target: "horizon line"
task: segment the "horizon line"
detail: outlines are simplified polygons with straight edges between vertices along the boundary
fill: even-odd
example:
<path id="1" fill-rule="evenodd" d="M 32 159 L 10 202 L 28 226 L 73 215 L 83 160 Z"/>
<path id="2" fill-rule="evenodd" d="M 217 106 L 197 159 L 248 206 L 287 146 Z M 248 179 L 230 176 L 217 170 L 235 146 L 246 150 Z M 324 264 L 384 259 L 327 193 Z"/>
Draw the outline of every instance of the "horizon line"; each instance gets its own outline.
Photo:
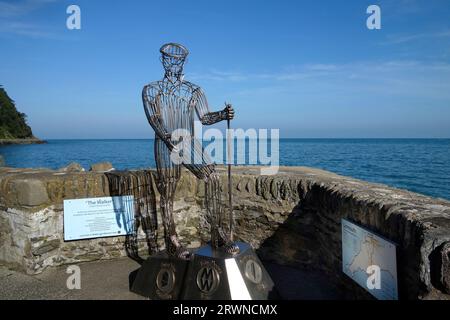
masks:
<path id="1" fill-rule="evenodd" d="M 280 137 L 279 140 L 292 140 L 296 139 L 313 140 L 318 140 L 322 139 L 335 140 L 341 139 L 342 140 L 358 139 L 367 140 L 378 140 L 382 139 L 389 140 L 400 139 L 405 140 L 409 139 L 422 140 L 428 140 L 432 139 L 439 140 L 437 139 L 446 140 L 450 139 L 450 137 Z M 98 140 L 155 140 L 155 138 L 39 138 L 39 140 Z M 244 138 L 247 140 L 258 140 L 258 138 L 255 139 L 251 138 Z M 241 138 L 237 140 L 242 140 Z M 209 141 L 208 139 L 204 141 Z"/>

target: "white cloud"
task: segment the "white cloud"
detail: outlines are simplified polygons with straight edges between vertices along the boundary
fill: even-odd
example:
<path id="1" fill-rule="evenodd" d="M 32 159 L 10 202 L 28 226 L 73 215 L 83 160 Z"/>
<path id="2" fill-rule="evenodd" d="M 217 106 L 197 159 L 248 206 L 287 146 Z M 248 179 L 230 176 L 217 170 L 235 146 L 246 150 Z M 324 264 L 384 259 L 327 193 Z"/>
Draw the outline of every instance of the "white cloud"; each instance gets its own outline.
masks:
<path id="1" fill-rule="evenodd" d="M 291 66 L 282 70 L 269 73 L 259 73 L 217 71 L 195 75 L 193 78 L 189 73 L 186 78 L 202 84 L 205 80 L 213 87 L 215 82 L 222 88 L 224 82 L 240 84 L 234 94 L 250 97 L 277 95 L 296 95 L 300 93 L 305 94 L 318 94 L 324 97 L 338 96 L 345 100 L 351 97 L 362 97 L 375 94 L 381 97 L 396 97 L 405 101 L 414 97 L 429 101 L 433 100 L 450 101 L 450 90 L 447 89 L 450 82 L 450 63 L 442 62 L 429 63 L 413 60 L 394 60 L 390 61 L 365 61 L 351 63 L 330 65 L 324 64 Z"/>
<path id="2" fill-rule="evenodd" d="M 386 40 L 383 42 L 381 42 L 381 44 L 386 45 L 399 44 L 416 41 L 430 39 L 434 40 L 438 38 L 449 38 L 450 40 L 450 30 L 444 30 L 442 31 L 425 33 L 409 34 L 400 34 L 388 35 Z"/>
<path id="3" fill-rule="evenodd" d="M 16 17 L 25 15 L 49 3 L 55 2 L 57 0 L 24 0 L 22 1 L 17 1 L 13 3 L 2 1 L 0 1 L 0 17 Z"/>
<path id="4" fill-rule="evenodd" d="M 441 72 L 450 73 L 450 64 L 442 62 L 429 63 L 413 60 L 394 60 L 390 61 L 377 61 L 359 62 L 343 64 L 309 64 L 289 67 L 282 70 L 269 73 L 253 73 L 241 71 L 225 71 L 213 70 L 203 73 L 192 73 L 188 74 L 188 78 L 192 80 L 225 81 L 224 82 L 266 81 L 273 82 L 291 81 L 315 78 L 327 78 L 340 76 L 350 78 L 357 78 L 361 75 L 365 74 L 369 77 L 385 75 L 391 73 L 395 73 L 399 75 L 406 72 L 422 73 Z"/>
<path id="5" fill-rule="evenodd" d="M 306 65 L 306 69 L 316 71 L 334 71 L 338 69 L 338 66 L 334 64 L 313 64 L 309 65 Z"/>
<path id="6" fill-rule="evenodd" d="M 54 38 L 55 36 L 51 33 L 45 30 L 40 26 L 28 23 L 18 22 L 13 21 L 13 22 L 0 22 L 0 34 L 8 34 L 25 36 L 33 38 Z"/>
<path id="7" fill-rule="evenodd" d="M 189 76 L 190 79 L 195 80 L 200 80 L 225 81 L 229 81 L 233 82 L 238 81 L 245 81 L 250 79 L 247 75 L 240 72 L 226 71 L 222 71 L 213 69 L 206 73 L 191 73 Z"/>
<path id="8" fill-rule="evenodd" d="M 45 30 L 42 26 L 29 23 L 29 19 L 25 20 L 31 13 L 48 4 L 57 1 L 55 0 L 25 0 L 12 3 L 3 1 L 0 1 L 0 34 L 20 35 L 35 38 L 43 38 L 54 37 L 51 33 Z"/>

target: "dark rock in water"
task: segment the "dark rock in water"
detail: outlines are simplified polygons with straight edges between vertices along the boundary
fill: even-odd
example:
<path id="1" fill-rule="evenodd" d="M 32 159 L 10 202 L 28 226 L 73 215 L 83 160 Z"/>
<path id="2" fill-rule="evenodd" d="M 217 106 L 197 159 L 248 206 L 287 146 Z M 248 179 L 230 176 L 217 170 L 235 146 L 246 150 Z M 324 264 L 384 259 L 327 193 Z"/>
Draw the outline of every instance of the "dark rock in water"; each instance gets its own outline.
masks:
<path id="1" fill-rule="evenodd" d="M 63 172 L 84 172 L 85 170 L 79 163 L 73 162 L 71 163 L 65 167 L 60 168 L 58 171 Z"/>
<path id="2" fill-rule="evenodd" d="M 48 141 L 37 139 L 39 138 L 31 137 L 33 138 L 15 139 L 17 138 L 7 139 L 0 139 L 0 145 L 19 145 L 38 144 L 46 144 L 47 142 Z"/>
<path id="3" fill-rule="evenodd" d="M 102 162 L 100 163 L 92 164 L 89 170 L 90 171 L 101 172 L 105 172 L 110 171 L 114 169 L 111 163 L 109 162 Z"/>
<path id="4" fill-rule="evenodd" d="M 3 156 L 0 155 L 0 167 L 2 167 L 6 166 Z"/>

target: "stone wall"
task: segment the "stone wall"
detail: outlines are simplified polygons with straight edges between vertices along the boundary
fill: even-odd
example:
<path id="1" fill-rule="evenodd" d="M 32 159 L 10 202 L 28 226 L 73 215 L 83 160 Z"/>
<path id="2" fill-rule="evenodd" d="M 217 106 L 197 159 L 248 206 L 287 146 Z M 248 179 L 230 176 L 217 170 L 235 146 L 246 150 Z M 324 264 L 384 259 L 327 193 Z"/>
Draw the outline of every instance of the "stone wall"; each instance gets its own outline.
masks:
<path id="1" fill-rule="evenodd" d="M 236 238 L 251 243 L 257 250 L 261 258 L 296 267 L 319 269 L 329 274 L 331 280 L 335 281 L 347 298 L 371 298 L 366 292 L 341 273 L 341 218 L 348 218 L 376 232 L 398 244 L 397 260 L 400 298 L 409 299 L 450 298 L 450 202 L 337 175 L 329 172 L 303 167 L 283 167 L 276 176 L 261 176 L 258 167 L 238 167 L 233 169 L 233 186 Z M 82 172 L 0 168 L 0 263 L 31 273 L 38 273 L 48 266 L 85 261 L 114 258 L 126 254 L 124 237 L 117 237 L 67 242 L 63 242 L 63 199 L 107 196 L 112 194 L 107 172 Z M 204 184 L 185 171 L 178 186 L 174 205 L 178 229 L 182 241 L 190 247 L 196 247 L 208 240 L 208 223 L 203 215 Z M 141 231 L 139 243 L 140 253 L 144 255 L 147 251 L 145 235 Z M 158 198 L 153 178 L 147 189 Z M 159 246 L 162 247 L 162 229 L 158 228 Z M 223 193 L 227 193 L 226 175 L 222 174 L 224 188 Z"/>

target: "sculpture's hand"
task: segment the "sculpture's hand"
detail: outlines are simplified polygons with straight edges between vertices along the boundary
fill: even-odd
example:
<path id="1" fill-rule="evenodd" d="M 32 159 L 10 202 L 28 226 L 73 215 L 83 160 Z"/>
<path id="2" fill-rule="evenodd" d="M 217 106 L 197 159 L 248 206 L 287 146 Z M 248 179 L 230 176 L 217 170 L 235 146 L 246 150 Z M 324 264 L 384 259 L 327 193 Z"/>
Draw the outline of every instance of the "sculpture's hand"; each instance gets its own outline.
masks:
<path id="1" fill-rule="evenodd" d="M 169 150 L 170 152 L 174 153 L 178 153 L 180 152 L 180 148 L 172 142 L 172 139 L 171 134 L 168 133 L 165 135 L 164 142 Z"/>
<path id="2" fill-rule="evenodd" d="M 231 104 L 226 104 L 226 106 L 223 110 L 223 111 L 225 115 L 225 119 L 228 120 L 232 120 L 234 117 L 234 110 Z"/>
<path id="3" fill-rule="evenodd" d="M 170 150 L 172 154 L 178 154 L 178 156 L 180 152 L 180 148 L 176 145 L 171 144 L 171 147 L 168 149 Z"/>
<path id="4" fill-rule="evenodd" d="M 173 145 L 171 138 L 171 134 L 170 133 L 166 133 L 163 140 L 166 145 L 170 151 L 172 151 L 174 147 L 174 143 Z"/>

